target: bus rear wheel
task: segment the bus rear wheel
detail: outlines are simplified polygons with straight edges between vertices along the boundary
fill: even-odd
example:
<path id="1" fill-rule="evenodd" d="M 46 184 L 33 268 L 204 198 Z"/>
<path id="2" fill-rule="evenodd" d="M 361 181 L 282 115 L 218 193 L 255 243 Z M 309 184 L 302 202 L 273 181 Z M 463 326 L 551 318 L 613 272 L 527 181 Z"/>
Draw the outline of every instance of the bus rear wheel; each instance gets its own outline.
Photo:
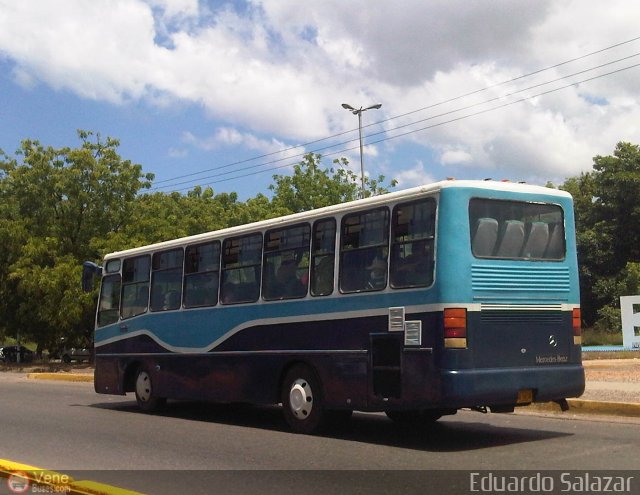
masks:
<path id="1" fill-rule="evenodd" d="M 305 365 L 295 365 L 286 373 L 281 390 L 281 400 L 286 421 L 294 432 L 308 434 L 315 432 L 322 425 L 326 416 L 323 403 L 320 382 L 313 370 Z"/>
<path id="2" fill-rule="evenodd" d="M 156 396 L 151 376 L 146 367 L 142 367 L 137 371 L 135 383 L 135 395 L 138 406 L 142 411 L 150 413 L 161 409 L 166 403 L 166 399 Z"/>

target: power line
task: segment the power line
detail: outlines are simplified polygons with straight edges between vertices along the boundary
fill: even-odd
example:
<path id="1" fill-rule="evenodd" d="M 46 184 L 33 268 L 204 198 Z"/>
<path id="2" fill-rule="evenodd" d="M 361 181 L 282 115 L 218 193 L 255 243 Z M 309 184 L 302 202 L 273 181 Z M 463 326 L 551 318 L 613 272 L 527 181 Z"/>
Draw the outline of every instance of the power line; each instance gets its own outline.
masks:
<path id="1" fill-rule="evenodd" d="M 399 134 L 387 137 L 368 143 L 369 144 L 376 144 L 406 136 L 418 132 L 434 128 L 480 115 L 495 111 L 542 96 L 563 90 L 571 87 L 615 74 L 638 67 L 640 67 L 640 63 L 578 81 L 533 95 L 509 102 L 487 109 L 481 110 L 445 121 L 426 126 Z M 207 182 L 206 186 L 217 183 L 244 178 L 260 173 L 270 172 L 289 167 L 298 163 L 296 162 L 291 162 L 286 164 L 259 171 L 247 173 L 229 178 L 215 180 Z M 358 145 L 351 148 L 343 149 L 326 154 L 325 156 L 329 156 L 353 150 L 358 148 Z M 176 190 L 177 192 L 191 189 L 191 187 Z"/>
<path id="2" fill-rule="evenodd" d="M 563 66 L 618 47 L 640 40 L 640 37 L 636 37 L 629 40 L 624 41 L 553 65 L 497 83 L 433 104 L 366 125 L 363 128 L 374 126 L 429 109 L 489 90 L 490 89 L 511 83 L 556 68 Z M 358 129 L 353 129 L 298 145 L 292 146 L 276 151 L 252 157 L 242 160 L 188 174 L 179 175 L 172 178 L 162 180 L 155 183 L 156 185 L 188 177 L 199 175 L 210 171 L 223 169 L 257 160 L 278 154 L 302 148 L 344 135 L 355 131 Z M 175 185 L 184 184 L 183 182 Z M 294 156 L 302 156 L 303 154 Z"/>
<path id="3" fill-rule="evenodd" d="M 551 84 L 627 60 L 639 56 L 640 52 L 587 69 L 582 70 L 574 73 L 495 97 L 434 115 L 415 121 L 364 136 L 365 139 L 389 133 L 442 117 L 498 101 L 534 89 Z M 262 170 L 255 169 L 303 156 L 305 153 L 281 158 L 224 172 L 220 172 L 207 176 L 175 183 L 170 185 L 150 189 L 154 191 L 167 187 L 173 187 L 225 176 L 253 169 L 257 173 L 261 173 L 291 166 L 291 162 L 281 167 L 273 167 Z M 346 145 L 355 141 L 356 139 L 337 143 L 314 149 L 308 152 L 315 153 Z M 351 148 L 342 149 L 335 152 L 324 154 L 327 156 L 355 149 L 357 145 Z M 614 71 L 594 77 L 598 78 L 617 73 Z M 563 86 L 561 90 L 579 83 L 579 82 Z M 375 144 L 386 140 L 383 139 L 366 144 Z M 410 131 L 397 136 L 402 136 L 416 131 Z M 581 82 L 589 81 L 594 78 L 590 78 Z M 543 96 L 547 92 L 538 94 Z M 455 119 L 447 122 L 455 122 Z M 221 179 L 213 182 L 221 182 Z M 245 177 L 245 174 L 238 177 Z M 516 100 L 520 102 L 525 100 Z M 428 129 L 428 127 L 419 130 Z"/>
<path id="4" fill-rule="evenodd" d="M 211 178 L 256 168 L 297 157 L 304 156 L 305 152 L 272 160 L 262 163 L 211 176 L 201 177 L 185 181 L 174 183 L 177 180 L 189 177 L 193 177 L 217 170 L 221 170 L 283 153 L 339 137 L 356 131 L 358 129 L 352 129 L 298 145 L 292 146 L 276 151 L 195 172 L 157 181 L 150 190 L 155 191 L 189 183 L 193 183 Z M 497 83 L 408 112 L 387 118 L 364 126 L 366 128 L 378 125 L 471 96 L 501 86 L 515 82 L 549 70 L 563 66 L 615 48 L 640 40 L 640 36 L 549 66 Z M 442 114 L 423 119 L 387 130 L 365 136 L 370 137 L 413 125 L 454 112 L 464 110 L 515 94 L 554 82 L 615 63 L 639 55 L 636 54 L 611 62 L 550 81 L 508 94 Z M 350 140 L 318 148 L 309 152 L 322 151 L 347 144 L 355 140 Z M 280 169 L 285 167 L 276 167 L 268 170 Z M 162 186 L 156 185 L 169 183 L 173 183 Z"/>
<path id="5" fill-rule="evenodd" d="M 382 123 L 429 109 L 470 96 L 504 85 L 539 74 L 546 71 L 563 66 L 618 47 L 640 40 L 640 36 L 626 41 L 609 46 L 553 65 L 497 83 L 451 98 L 447 100 L 424 107 L 377 122 L 368 125 L 374 125 Z"/>

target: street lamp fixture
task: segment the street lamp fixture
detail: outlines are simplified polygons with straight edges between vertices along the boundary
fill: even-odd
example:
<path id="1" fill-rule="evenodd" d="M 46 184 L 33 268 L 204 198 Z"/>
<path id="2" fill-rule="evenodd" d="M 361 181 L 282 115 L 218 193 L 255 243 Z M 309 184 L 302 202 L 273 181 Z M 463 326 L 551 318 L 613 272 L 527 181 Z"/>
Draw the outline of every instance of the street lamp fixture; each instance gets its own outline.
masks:
<path id="1" fill-rule="evenodd" d="M 362 128 L 362 112 L 372 109 L 380 109 L 382 105 L 380 104 L 376 104 L 369 106 L 365 108 L 361 107 L 357 109 L 347 103 L 343 103 L 342 106 L 345 109 L 358 116 L 359 141 L 360 153 L 361 177 L 361 197 L 364 198 L 365 196 L 365 180 L 363 160 L 363 151 Z"/>

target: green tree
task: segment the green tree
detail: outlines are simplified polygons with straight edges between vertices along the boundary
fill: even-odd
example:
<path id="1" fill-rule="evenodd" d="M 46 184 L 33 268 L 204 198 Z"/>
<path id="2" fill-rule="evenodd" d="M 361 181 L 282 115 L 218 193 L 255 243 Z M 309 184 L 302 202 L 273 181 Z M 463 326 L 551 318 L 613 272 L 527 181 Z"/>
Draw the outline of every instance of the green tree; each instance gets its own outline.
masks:
<path id="1" fill-rule="evenodd" d="M 360 196 L 360 178 L 347 168 L 348 162 L 346 158 L 337 159 L 333 162 L 335 168 L 321 169 L 321 154 L 307 153 L 299 164 L 295 165 L 292 175 L 273 175 L 274 183 L 268 187 L 273 193 L 273 205 L 283 211 L 295 213 L 354 200 Z M 365 196 L 369 196 L 387 193 L 389 188 L 395 187 L 398 181 L 392 180 L 388 186 L 383 185 L 385 177 L 380 175 L 376 180 L 365 176 Z"/>
<path id="2" fill-rule="evenodd" d="M 24 140 L 13 158 L 0 151 L 0 238 L 3 248 L 0 252 L 0 334 L 15 335 L 19 332 L 23 338 L 35 341 L 40 349 L 53 346 L 63 336 L 70 340 L 90 335 L 95 309 L 95 294 L 83 294 L 80 290 L 81 263 L 85 260 L 99 261 L 106 253 L 266 219 L 357 199 L 361 195 L 359 177 L 351 171 L 345 158 L 333 161 L 334 168 L 320 168 L 321 155 L 307 154 L 291 175 L 276 175 L 270 188 L 273 198 L 260 194 L 242 203 L 236 193 L 215 194 L 211 188 L 196 187 L 187 193 L 140 193 L 150 186 L 154 175 L 143 173 L 141 166 L 122 159 L 118 153 L 119 141 L 85 131 L 79 131 L 80 146 L 76 148 L 44 146 L 35 140 Z M 386 193 L 397 181 L 384 185 L 384 177 L 366 178 L 366 196 Z"/>
<path id="3" fill-rule="evenodd" d="M 622 142 L 616 146 L 613 156 L 595 156 L 593 170 L 594 194 L 594 203 L 596 214 L 595 225 L 603 236 L 612 256 L 606 267 L 612 274 L 617 272 L 625 266 L 628 261 L 640 261 L 640 230 L 636 228 L 640 223 L 640 146 Z"/>
<path id="4" fill-rule="evenodd" d="M 103 238 L 122 229 L 129 219 L 138 192 L 151 184 L 153 174 L 143 174 L 141 166 L 122 159 L 117 152 L 119 142 L 111 138 L 104 139 L 89 132 L 79 131 L 81 145 L 77 148 L 60 148 L 46 147 L 33 140 L 24 140 L 14 159 L 0 155 L 0 200 L 1 208 L 0 237 L 6 247 L 0 255 L 0 295 L 5 296 L 0 301 L 0 319 L 9 335 L 19 334 L 36 342 L 40 348 L 62 335 L 72 338 L 85 335 L 92 322 L 88 299 L 79 293 L 79 273 L 81 262 L 87 259 L 99 259 L 103 253 L 97 252 L 94 240 Z"/>
<path id="5" fill-rule="evenodd" d="M 619 309 L 619 295 L 633 290 L 636 270 L 634 263 L 640 262 L 640 209 L 640 147 L 629 143 L 619 142 L 611 156 L 595 156 L 592 171 L 567 180 L 562 187 L 573 195 L 575 208 L 583 319 L 587 327 L 596 324 L 602 328 L 611 326 L 612 317 Z"/>

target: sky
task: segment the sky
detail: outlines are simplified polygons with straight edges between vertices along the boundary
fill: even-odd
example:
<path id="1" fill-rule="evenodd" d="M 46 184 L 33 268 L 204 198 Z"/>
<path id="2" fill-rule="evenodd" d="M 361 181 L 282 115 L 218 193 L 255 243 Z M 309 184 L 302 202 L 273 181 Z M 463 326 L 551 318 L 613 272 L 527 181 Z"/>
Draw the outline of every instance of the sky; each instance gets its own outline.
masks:
<path id="1" fill-rule="evenodd" d="M 337 0 L 310 1 L 290 0 L 0 0 L 0 149 L 12 156 L 24 139 L 36 139 L 48 147 L 79 146 L 78 129 L 120 139 L 120 155 L 156 175 L 152 190 L 186 192 L 196 185 L 211 186 L 215 192 L 237 192 L 241 199 L 267 193 L 274 174 L 288 174 L 308 151 L 323 154 L 322 165 L 329 168 L 335 158 L 346 157 L 353 172 L 360 174 L 358 117 L 340 106 L 344 102 L 357 109 L 381 103 L 381 108 L 361 112 L 365 174 L 398 179 L 398 190 L 451 177 L 462 179 L 507 179 L 538 184 L 557 183 L 591 169 L 595 155 L 611 155 L 619 140 L 640 144 L 640 4 L 635 0 Z"/>

